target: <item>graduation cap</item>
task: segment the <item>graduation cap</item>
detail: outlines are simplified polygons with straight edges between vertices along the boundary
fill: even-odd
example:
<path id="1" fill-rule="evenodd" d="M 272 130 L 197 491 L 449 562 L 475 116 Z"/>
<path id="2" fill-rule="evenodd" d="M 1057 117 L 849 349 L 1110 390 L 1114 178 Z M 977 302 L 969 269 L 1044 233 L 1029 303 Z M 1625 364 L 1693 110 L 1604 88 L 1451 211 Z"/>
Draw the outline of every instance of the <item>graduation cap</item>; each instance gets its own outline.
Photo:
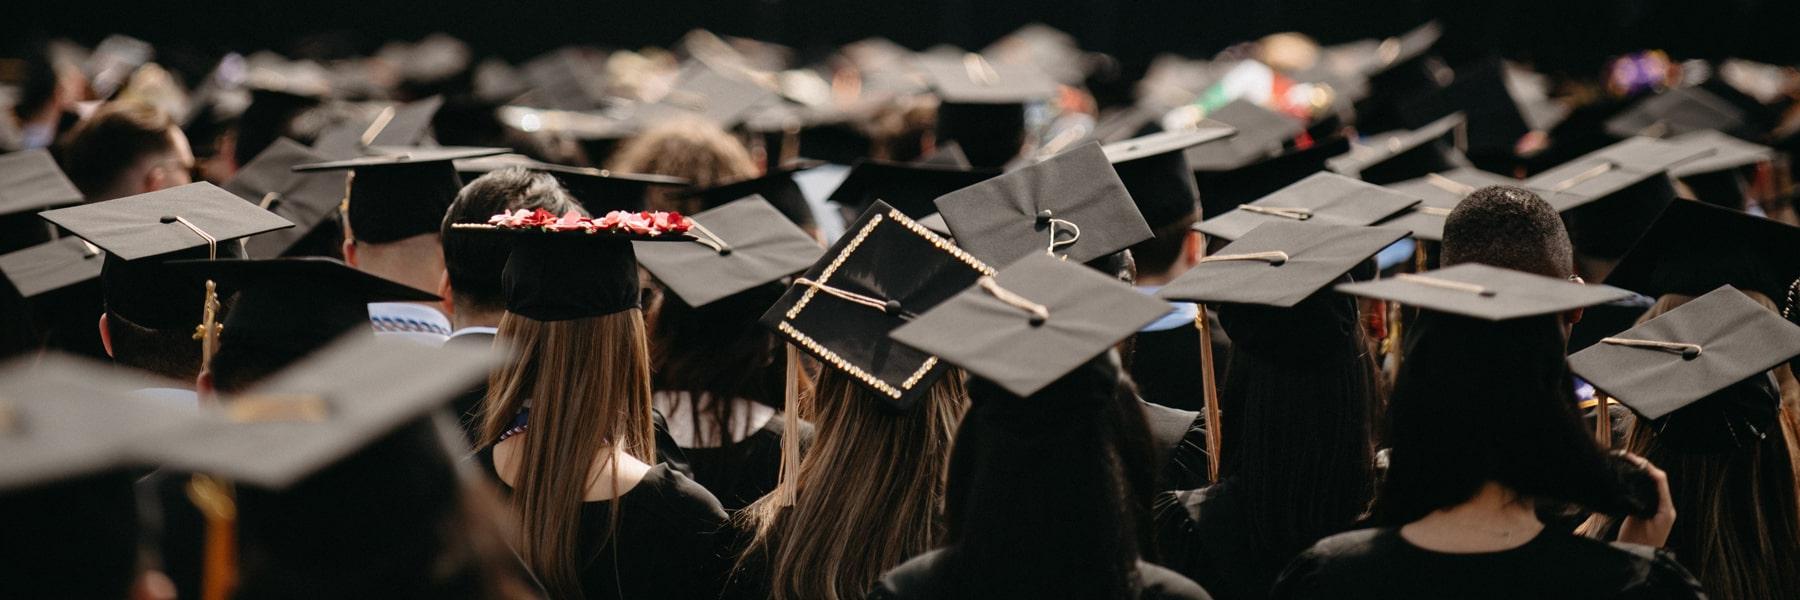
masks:
<path id="1" fill-rule="evenodd" d="M 1627 291 L 1603 285 L 1583 284 L 1475 263 L 1467 263 L 1417 274 L 1403 273 L 1391 279 L 1338 285 L 1335 290 L 1352 295 L 1387 300 L 1434 311 L 1494 322 L 1558 313 L 1618 300 L 1631 295 Z"/>
<path id="2" fill-rule="evenodd" d="M 1454 114 L 1412 131 L 1373 137 L 1354 147 L 1351 152 L 1328 161 L 1328 165 L 1332 171 L 1379 185 L 1385 185 L 1434 173 L 1447 171 L 1468 166 L 1470 162 L 1462 154 L 1458 140 L 1466 121 L 1461 114 Z"/>
<path id="3" fill-rule="evenodd" d="M 638 106 L 628 120 L 640 128 L 664 120 L 686 116 L 698 116 L 729 130 L 737 126 L 749 116 L 752 109 L 776 98 L 775 92 L 753 82 L 725 74 L 695 62 L 684 68 L 667 94 L 655 102 Z"/>
<path id="4" fill-rule="evenodd" d="M 331 219 L 343 198 L 345 187 L 342 177 L 321 173 L 295 173 L 292 167 L 322 161 L 322 157 L 305 146 L 287 138 L 280 138 L 255 158 L 238 170 L 236 175 L 223 186 L 225 190 L 294 223 L 294 228 L 251 238 L 246 243 L 249 258 L 274 258 L 286 253 Z"/>
<path id="5" fill-rule="evenodd" d="M 1173 301 L 1254 304 L 1276 307 L 1291 307 L 1329 285 L 1391 244 L 1406 237 L 1408 230 L 1391 227 L 1367 227 L 1306 222 L 1270 222 L 1259 225 L 1217 252 L 1201 259 L 1200 263 L 1156 293 L 1157 297 Z"/>
<path id="6" fill-rule="evenodd" d="M 948 226 L 941 213 L 934 212 L 929 215 L 916 221 L 918 224 L 939 235 L 948 238 L 952 236 Z"/>
<path id="7" fill-rule="evenodd" d="M 444 104 L 444 97 L 433 96 L 428 98 L 384 108 L 361 134 L 361 143 L 365 146 L 400 147 L 416 146 L 424 142 L 431 128 L 432 119 Z"/>
<path id="8" fill-rule="evenodd" d="M 187 425 L 138 442 L 140 451 L 172 469 L 218 475 L 266 490 L 283 490 L 337 463 L 445 404 L 484 376 L 497 361 L 491 352 L 456 346 L 434 347 L 370 337 L 345 338 L 240 395 L 232 396 Z"/>
<path id="9" fill-rule="evenodd" d="M 1625 253 L 1675 195 L 1666 170 L 1673 166 L 1708 154 L 1712 150 L 1639 137 L 1617 143 L 1535 176 L 1525 181 L 1525 187 L 1539 194 L 1557 211 L 1563 213 L 1576 249 L 1584 254 L 1602 258 L 1617 258 Z"/>
<path id="10" fill-rule="evenodd" d="M 1697 200 L 1734 209 L 1742 207 L 1747 196 L 1751 174 L 1746 172 L 1757 165 L 1773 161 L 1778 152 L 1770 147 L 1752 143 L 1716 131 L 1704 130 L 1692 132 L 1669 138 L 1668 142 L 1698 148 L 1709 148 L 1714 151 L 1709 155 L 1682 162 L 1670 169 L 1670 174 L 1688 186 Z"/>
<path id="11" fill-rule="evenodd" d="M 617 210 L 632 212 L 643 210 L 646 190 L 653 186 L 683 187 L 689 184 L 688 180 L 670 176 L 616 172 L 604 169 L 559 165 L 535 160 L 519 154 L 503 154 L 454 161 L 455 168 L 463 180 L 471 180 L 492 171 L 515 167 L 548 173 L 555 177 L 590 214 L 603 214 Z"/>
<path id="12" fill-rule="evenodd" d="M 0 463 L 0 496 L 40 486 L 152 464 L 131 450 L 131 442 L 180 426 L 193 418 L 191 412 L 133 397 L 106 365 L 54 353 L 6 364 L 0 374 L 0 450 L 8 459 Z"/>
<path id="13" fill-rule="evenodd" d="M 953 296 L 993 271 L 985 263 L 931 232 L 885 202 L 877 201 L 762 317 L 762 323 L 826 365 L 846 373 L 879 396 L 886 405 L 897 410 L 908 410 L 947 368 L 937 357 L 891 341 L 886 334 Z"/>
<path id="14" fill-rule="evenodd" d="M 324 346 L 346 332 L 359 329 L 369 331 L 367 304 L 376 302 L 437 301 L 438 296 L 352 268 L 339 261 L 319 256 L 267 259 L 184 260 L 168 262 L 168 268 L 193 278 L 212 280 L 237 292 L 237 298 L 224 322 L 220 337 L 222 347 L 228 352 L 280 351 L 296 358 Z"/>
<path id="15" fill-rule="evenodd" d="M 960 244 L 971 254 L 989 264 L 1008 264 L 1029 253 L 1052 253 L 1080 263 L 1111 255 L 1152 237 L 1152 233 L 1098 143 L 1089 143 L 1038 163 L 940 197 L 934 202 Z"/>
<path id="16" fill-rule="evenodd" d="M 1790 299 L 1789 290 L 1800 276 L 1800 228 L 1733 210 L 1693 201 L 1672 201 L 1606 278 L 1605 283 L 1653 297 L 1669 294 L 1696 295 L 1724 285 L 1760 292 L 1778 302 Z"/>
<path id="17" fill-rule="evenodd" d="M 1800 328 L 1728 285 L 1628 330 L 1621 332 L 1569 357 L 1570 368 L 1601 391 L 1623 403 L 1649 422 L 1659 441 L 1693 452 L 1727 451 L 1753 446 L 1772 431 L 1780 432 L 1776 422 L 1781 397 L 1765 372 L 1800 354 Z"/>
<path id="18" fill-rule="evenodd" d="M 686 197 L 698 198 L 704 207 L 716 207 L 752 195 L 761 196 L 795 224 L 809 228 L 816 223 L 811 207 L 792 175 L 796 173 L 823 165 L 822 161 L 800 161 L 758 177 L 717 185 L 707 188 L 693 188 L 683 193 Z"/>
<path id="19" fill-rule="evenodd" d="M 78 237 L 71 236 L 50 241 L 0 256 L 0 273 L 4 274 L 22 298 L 31 298 L 95 279 L 100 276 L 106 255 L 100 248 Z"/>
<path id="20" fill-rule="evenodd" d="M 1020 396 L 1029 396 L 1169 312 L 1168 304 L 1142 294 L 1116 279 L 1046 255 L 1031 254 L 987 277 L 890 333 L 891 338 L 903 344 L 936 355 Z"/>
<path id="21" fill-rule="evenodd" d="M 39 213 L 41 217 L 93 243 L 118 259 L 129 261 L 212 245 L 221 242 L 290 227 L 292 223 L 281 217 L 245 204 L 241 199 L 209 183 L 201 182 L 117 199 Z"/>
<path id="22" fill-rule="evenodd" d="M 28 213 L 81 203 L 84 197 L 64 174 L 48 151 L 39 149 L 0 154 L 0 216 Z"/>
<path id="23" fill-rule="evenodd" d="M 1191 215 L 1198 209 L 1199 193 L 1191 169 L 1185 158 L 1185 151 L 1192 147 L 1230 138 L 1236 131 L 1225 126 L 1191 131 L 1157 133 L 1105 145 L 1102 149 L 1148 225 L 1154 231 Z"/>
<path id="24" fill-rule="evenodd" d="M 1314 174 L 1326 170 L 1326 160 L 1349 151 L 1350 143 L 1347 138 L 1338 137 L 1230 170 L 1212 171 L 1196 167 L 1195 176 L 1200 193 L 1204 216 L 1216 216 L 1226 214 L 1241 205 L 1263 197 Z M 1219 144 L 1206 144 L 1198 147 L 1202 149 Z"/>
<path id="25" fill-rule="evenodd" d="M 1212 237 L 1234 240 L 1261 224 L 1281 220 L 1359 226 L 1372 225 L 1418 205 L 1419 199 L 1382 187 L 1331 173 L 1317 173 L 1251 203 L 1239 206 L 1235 210 L 1196 224 L 1193 228 Z"/>
<path id="26" fill-rule="evenodd" d="M 937 146 L 931 155 L 914 163 L 921 166 L 950 167 L 968 169 L 972 166 L 966 154 L 958 143 L 954 141 L 948 141 L 943 144 Z"/>
<path id="27" fill-rule="evenodd" d="M 1236 130 L 1236 134 L 1216 144 L 1203 144 L 1185 150 L 1185 158 L 1194 172 L 1223 172 L 1236 170 L 1280 154 L 1286 145 L 1305 130 L 1304 124 L 1296 119 L 1267 109 L 1247 100 L 1238 99 L 1206 114 L 1206 120 L 1224 124 Z"/>
<path id="28" fill-rule="evenodd" d="M 1517 186 L 1522 182 L 1469 167 L 1463 167 L 1439 173 L 1431 173 L 1418 178 L 1386 185 L 1390 190 L 1423 200 L 1417 207 L 1381 223 L 1385 226 L 1411 230 L 1414 238 L 1436 242 L 1442 242 L 1444 222 L 1452 209 L 1471 193 L 1485 187 L 1497 185 Z"/>
<path id="29" fill-rule="evenodd" d="M 1026 132 L 1025 105 L 1053 98 L 1057 89 L 1055 81 L 1034 67 L 990 63 L 979 55 L 970 53 L 954 59 L 930 58 L 920 60 L 918 64 L 940 99 L 936 127 L 937 138 L 940 142 L 957 141 L 975 166 L 998 167 L 1013 159 L 1019 152 Z"/>
<path id="30" fill-rule="evenodd" d="M 300 165 L 293 168 L 297 172 L 351 170 L 346 215 L 355 239 L 372 243 L 396 242 L 413 236 L 438 232 L 444 215 L 462 186 L 452 161 L 504 153 L 504 148 L 454 148 L 450 149 L 412 148 L 394 153 L 338 161 Z"/>
<path id="31" fill-rule="evenodd" d="M 788 220 L 768 202 L 757 196 L 751 196 L 690 216 L 690 231 L 695 237 L 690 244 L 633 243 L 638 262 L 654 275 L 690 306 L 699 307 L 802 271 L 817 261 L 824 251 L 811 236 Z"/>
<path id="32" fill-rule="evenodd" d="M 641 307 L 638 268 L 633 242 L 685 242 L 697 239 L 687 234 L 692 225 L 690 221 L 676 213 L 611 213 L 591 220 L 574 212 L 559 217 L 541 209 L 494 216 L 489 224 L 454 224 L 450 227 L 477 233 L 513 236 L 513 245 L 501 277 L 507 311 L 538 321 L 562 321 L 602 316 Z"/>
<path id="33" fill-rule="evenodd" d="M 1605 121 L 1604 127 L 1608 134 L 1622 138 L 1637 136 L 1666 137 L 1700 131 L 1715 130 L 1746 138 L 1754 137 L 1761 133 L 1748 125 L 1744 111 L 1710 91 L 1700 87 L 1678 87 L 1642 99 L 1636 104 Z"/>
<path id="34" fill-rule="evenodd" d="M 1497 57 L 1490 57 L 1451 71 L 1444 67 L 1442 72 L 1451 74 L 1452 80 L 1441 89 L 1429 89 L 1398 102 L 1400 126 L 1415 128 L 1455 113 L 1463 113 L 1467 119 L 1465 151 L 1481 156 L 1514 157 L 1518 140 L 1532 129 L 1523 110 L 1508 87 L 1506 65 Z"/>
<path id="35" fill-rule="evenodd" d="M 875 159 L 864 159 L 856 162 L 844 179 L 828 198 L 830 202 L 860 212 L 866 209 L 878 200 L 883 201 L 916 219 L 924 218 L 937 210 L 933 202 L 937 198 L 998 176 L 1003 172 L 998 169 L 929 165 L 922 163 L 900 163 Z"/>

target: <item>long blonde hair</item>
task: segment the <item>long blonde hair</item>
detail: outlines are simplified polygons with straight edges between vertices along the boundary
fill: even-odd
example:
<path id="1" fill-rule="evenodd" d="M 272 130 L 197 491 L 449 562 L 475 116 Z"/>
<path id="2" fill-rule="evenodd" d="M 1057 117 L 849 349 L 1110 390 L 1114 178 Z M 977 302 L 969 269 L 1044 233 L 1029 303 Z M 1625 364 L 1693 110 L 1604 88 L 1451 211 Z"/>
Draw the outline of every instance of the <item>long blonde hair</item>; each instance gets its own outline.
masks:
<path id="1" fill-rule="evenodd" d="M 759 175 L 759 169 L 742 143 L 717 125 L 700 119 L 683 118 L 666 121 L 656 125 L 627 142 L 608 163 L 609 170 L 624 172 L 672 176 L 686 179 L 699 189 L 753 178 Z M 688 215 L 699 211 L 699 202 L 694 199 L 682 199 L 670 194 L 661 186 L 652 186 L 646 204 L 652 210 L 678 211 Z"/>
<path id="2" fill-rule="evenodd" d="M 482 433 L 482 446 L 495 445 L 529 401 L 528 433 L 523 435 L 510 503 L 519 532 L 515 543 L 526 565 L 541 579 L 554 598 L 582 598 L 577 552 L 583 499 L 601 473 L 614 472 L 613 490 L 618 488 L 613 449 L 618 449 L 646 463 L 655 464 L 651 394 L 645 328 L 640 310 L 632 309 L 603 316 L 563 321 L 538 321 L 507 312 L 501 320 L 497 341 L 517 352 L 513 358 L 490 376 Z M 611 504 L 613 529 L 619 519 L 617 502 Z"/>
<path id="3" fill-rule="evenodd" d="M 896 414 L 882 407 L 878 398 L 840 371 L 825 369 L 812 396 L 799 402 L 815 423 L 817 435 L 800 464 L 798 475 L 736 515 L 740 529 L 754 533 L 738 560 L 738 570 L 765 568 L 771 600 L 855 600 L 863 597 L 884 571 L 937 545 L 942 540 L 942 510 L 946 481 L 945 471 L 955 431 L 969 403 L 961 372 L 951 369 L 907 413 Z M 794 505 L 783 507 L 777 500 L 789 485 L 794 486 Z"/>

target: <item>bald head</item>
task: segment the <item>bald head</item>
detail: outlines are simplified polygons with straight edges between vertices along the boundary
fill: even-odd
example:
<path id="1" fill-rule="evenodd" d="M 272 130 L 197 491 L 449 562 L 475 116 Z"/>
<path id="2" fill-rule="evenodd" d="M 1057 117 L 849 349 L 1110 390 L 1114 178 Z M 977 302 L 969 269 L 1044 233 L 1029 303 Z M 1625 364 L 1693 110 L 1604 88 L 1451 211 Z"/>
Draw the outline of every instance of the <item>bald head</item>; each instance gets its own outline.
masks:
<path id="1" fill-rule="evenodd" d="M 1465 263 L 1478 263 L 1558 278 L 1568 278 L 1573 272 L 1573 250 L 1566 228 L 1557 211 L 1533 192 L 1513 186 L 1489 186 L 1475 191 L 1456 206 L 1445 220 L 1441 259 L 1444 266 Z"/>

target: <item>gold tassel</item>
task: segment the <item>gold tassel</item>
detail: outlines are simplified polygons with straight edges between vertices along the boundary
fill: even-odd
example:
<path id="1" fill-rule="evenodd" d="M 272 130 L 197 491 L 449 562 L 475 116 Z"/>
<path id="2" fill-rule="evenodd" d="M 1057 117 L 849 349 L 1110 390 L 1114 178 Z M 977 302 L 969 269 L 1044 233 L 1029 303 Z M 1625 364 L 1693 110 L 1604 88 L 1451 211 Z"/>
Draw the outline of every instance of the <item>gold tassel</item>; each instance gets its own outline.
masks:
<path id="1" fill-rule="evenodd" d="M 780 480 L 776 489 L 776 504 L 781 507 L 792 506 L 795 502 L 797 494 L 796 489 L 801 457 L 800 444 L 800 424 L 801 420 L 800 387 L 801 354 L 793 344 L 786 344 L 786 370 L 783 412 L 784 426 L 781 453 Z"/>
<path id="2" fill-rule="evenodd" d="M 227 600 L 232 597 L 237 583 L 238 570 L 237 563 L 236 508 L 232 490 L 228 483 L 205 475 L 193 475 L 187 487 L 187 495 L 205 519 L 206 531 L 204 546 L 201 600 Z"/>
<path id="3" fill-rule="evenodd" d="M 1198 331 L 1203 389 L 1204 411 L 1207 426 L 1206 447 L 1208 458 L 1208 481 L 1216 482 L 1219 477 L 1221 446 L 1221 411 L 1219 402 L 1210 329 L 1204 304 L 1197 304 L 1195 324 Z"/>

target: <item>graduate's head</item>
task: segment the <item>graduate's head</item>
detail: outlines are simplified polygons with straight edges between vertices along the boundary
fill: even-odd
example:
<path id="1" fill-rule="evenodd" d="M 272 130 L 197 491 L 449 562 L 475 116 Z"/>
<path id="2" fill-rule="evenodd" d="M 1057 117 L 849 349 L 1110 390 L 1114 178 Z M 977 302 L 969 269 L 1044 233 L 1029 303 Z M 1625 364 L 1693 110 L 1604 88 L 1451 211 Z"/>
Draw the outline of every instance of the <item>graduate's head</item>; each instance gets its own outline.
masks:
<path id="1" fill-rule="evenodd" d="M 90 202 L 110 199 L 149 192 L 190 183 L 194 159 L 185 136 L 171 116 L 152 105 L 134 101 L 115 101 L 102 106 L 73 132 L 63 157 L 69 176 Z"/>
<path id="2" fill-rule="evenodd" d="M 459 192 L 447 211 L 440 231 L 446 271 L 447 297 L 453 304 L 453 314 L 461 323 L 495 325 L 505 306 L 501 277 L 510 249 L 510 241 L 501 237 L 452 229 L 454 223 L 486 223 L 491 216 L 504 212 L 543 209 L 559 215 L 578 208 L 576 202 L 551 174 L 514 167 L 490 172 L 473 180 Z"/>
<path id="3" fill-rule="evenodd" d="M 697 187 L 704 188 L 755 177 L 760 173 L 757 166 L 742 143 L 716 124 L 697 118 L 677 118 L 656 124 L 630 140 L 608 161 L 607 168 L 613 171 L 670 176 L 686 179 Z M 699 211 L 691 199 L 683 199 L 663 189 L 652 188 L 646 204 L 651 210 L 672 210 L 690 214 Z"/>
<path id="4" fill-rule="evenodd" d="M 1442 262 L 1444 266 L 1466 263 L 1479 263 L 1556 278 L 1567 278 L 1574 274 L 1573 251 L 1568 232 L 1558 212 L 1547 202 L 1533 192 L 1514 186 L 1489 186 L 1477 190 L 1459 203 L 1446 218 L 1443 231 Z"/>

